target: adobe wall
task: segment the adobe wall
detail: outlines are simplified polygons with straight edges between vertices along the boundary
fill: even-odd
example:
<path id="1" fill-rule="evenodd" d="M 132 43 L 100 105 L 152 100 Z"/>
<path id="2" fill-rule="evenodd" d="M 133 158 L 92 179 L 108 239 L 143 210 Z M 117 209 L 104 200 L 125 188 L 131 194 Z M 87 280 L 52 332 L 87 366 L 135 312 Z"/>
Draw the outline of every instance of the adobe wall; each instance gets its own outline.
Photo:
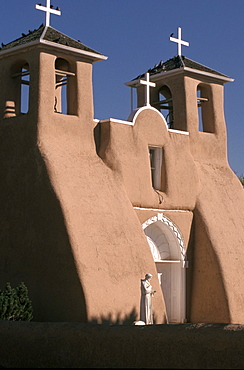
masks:
<path id="1" fill-rule="evenodd" d="M 101 143 L 99 154 L 103 160 L 116 174 L 125 188 L 132 205 L 143 208 L 193 210 L 195 206 L 198 182 L 194 161 L 190 151 L 190 144 L 189 135 L 186 133 L 169 132 L 163 117 L 157 110 L 151 107 L 144 107 L 132 113 L 135 115 L 129 117 L 127 121 L 131 121 L 131 126 L 117 123 L 116 120 L 101 121 Z M 163 159 L 162 170 L 163 189 L 155 191 L 152 186 L 149 153 L 148 146 L 155 146 L 162 147 L 164 155 Z M 162 195 L 163 202 L 160 202 L 158 193 Z"/>
<path id="2" fill-rule="evenodd" d="M 15 288 L 22 281 L 26 284 L 33 307 L 35 321 L 99 321 L 106 319 L 114 322 L 127 319 L 130 323 L 139 319 L 140 297 L 140 280 L 149 272 L 153 274 L 152 286 L 158 293 L 154 298 L 155 319 L 157 323 L 164 323 L 166 319 L 163 300 L 158 281 L 154 262 L 140 223 L 121 183 L 111 169 L 107 167 L 97 155 L 93 138 L 93 122 L 89 122 L 88 135 L 83 135 L 84 126 L 79 121 L 77 117 L 64 117 L 57 114 L 56 119 L 44 122 L 40 120 L 38 127 L 25 116 L 9 118 L 0 122 L 0 140 L 1 150 L 0 173 L 1 231 L 0 238 L 1 250 L 0 289 L 4 289 L 7 281 Z"/>
<path id="3" fill-rule="evenodd" d="M 201 321 L 202 322 L 207 322 L 211 316 L 213 320 L 220 320 L 225 322 L 240 323 L 244 323 L 244 314 L 243 309 L 244 295 L 243 276 L 244 272 L 243 259 L 244 231 L 244 190 L 237 176 L 227 167 L 214 165 L 214 164 L 203 163 L 197 165 L 199 177 L 201 184 L 196 206 L 194 213 L 194 239 L 197 240 L 192 257 L 195 265 L 202 266 L 198 269 L 194 269 L 192 277 L 192 307 L 191 322 Z"/>
<path id="4" fill-rule="evenodd" d="M 149 272 L 153 274 L 152 284 L 157 293 L 154 298 L 155 323 L 160 324 L 167 322 L 164 302 L 157 276 L 156 268 L 141 225 L 153 212 L 135 211 L 134 207 L 170 212 L 184 235 L 190 258 L 188 300 L 188 321 L 243 323 L 244 319 L 241 308 L 243 304 L 243 201 L 243 189 L 227 163 L 225 130 L 222 112 L 222 86 L 214 87 L 217 98 L 214 113 L 218 126 L 215 135 L 195 132 L 197 109 L 190 111 L 196 82 L 187 77 L 186 84 L 191 93 L 188 97 L 185 115 L 192 132 L 184 133 L 168 131 L 164 120 L 158 111 L 152 108 L 142 109 L 136 113 L 133 123 L 121 124 L 109 120 L 101 123 L 100 147 L 94 140 L 96 124 L 93 120 L 92 65 L 86 61 L 77 61 L 77 115 L 62 115 L 54 112 L 55 54 L 33 51 L 26 55 L 27 61 L 34 66 L 31 72 L 36 73 L 31 92 L 30 114 L 4 119 L 0 120 L 0 213 L 1 229 L 0 240 L 1 250 L 0 289 L 4 289 L 7 281 L 14 287 L 24 280 L 33 304 L 35 321 L 89 321 L 132 322 L 139 318 L 140 280 Z M 163 190 L 156 193 L 152 186 L 148 150 L 149 144 L 164 147 Z M 14 89 L 2 89 L 0 97 L 3 103 L 14 98 Z M 7 58 L 1 62 L 5 73 L 8 62 Z M 10 77 L 5 74 L 3 81 L 7 86 Z M 64 52 L 63 57 L 70 57 Z"/>
<path id="5" fill-rule="evenodd" d="M 86 324 L 71 322 L 57 323 L 16 322 L 0 321 L 0 367 L 5 368 L 146 368 L 177 369 L 242 369 L 244 364 L 244 325 L 203 324 L 148 325 L 144 326 L 122 325 L 102 325 Z"/>
<path id="6" fill-rule="evenodd" d="M 104 149 L 104 163 L 97 154 L 92 133 L 96 123 L 89 123 L 86 128 L 87 135 L 83 135 L 84 127 L 76 117 L 58 115 L 51 121 L 40 121 L 38 128 L 24 116 L 2 120 L 0 125 L 1 147 L 0 173 L 3 180 L 0 184 L 2 267 L 0 271 L 2 290 L 8 280 L 14 287 L 24 280 L 34 307 L 34 321 L 85 321 L 109 319 L 113 322 L 127 319 L 130 323 L 139 318 L 140 280 L 148 271 L 154 275 L 152 284 L 157 293 L 154 298 L 155 319 L 157 323 L 164 323 L 166 319 L 163 299 L 158 283 L 156 269 L 141 224 L 159 211 L 138 209 L 144 207 L 159 209 L 179 227 L 185 239 L 189 261 L 187 297 L 187 319 L 191 322 L 223 322 L 242 323 L 243 287 L 242 283 L 243 269 L 243 190 L 237 178 L 228 167 L 205 163 L 199 164 L 191 157 L 189 149 L 189 136 L 165 131 L 162 138 L 158 134 L 164 123 L 159 114 L 149 108 L 141 112 L 134 127 L 111 122 L 105 125 L 109 139 Z M 162 144 L 165 139 L 166 174 L 170 185 L 167 193 L 162 193 L 165 201 L 160 205 L 158 195 L 151 187 L 148 153 L 148 144 Z M 156 133 L 147 139 L 147 121 L 151 119 Z M 175 147 L 182 147 L 183 153 L 178 159 Z M 188 168 L 192 169 L 187 179 Z"/>
<path id="7" fill-rule="evenodd" d="M 241 183 L 229 166 L 227 155 L 227 149 L 226 126 L 223 105 L 223 86 L 219 83 L 211 83 L 207 78 L 203 79 L 211 93 L 211 105 L 208 118 L 212 126 L 212 132 L 199 132 L 198 125 L 197 109 L 193 107 L 192 103 L 196 89 L 197 81 L 188 77 L 185 79 L 187 95 L 186 108 L 189 112 L 188 122 L 190 145 L 190 150 L 193 157 L 198 180 L 197 195 L 193 221 L 194 225 L 193 237 L 194 241 L 194 250 L 190 251 L 193 265 L 198 266 L 192 270 L 191 280 L 192 284 L 192 303 L 190 308 L 189 321 L 194 322 L 210 322 L 215 322 L 219 320 L 223 322 L 244 323 L 244 313 L 242 309 L 244 298 L 244 288 L 242 277 L 244 273 L 243 258 L 244 232 L 244 192 Z"/>
<path id="8" fill-rule="evenodd" d="M 44 49 L 30 52 L 26 57 L 29 63 L 35 84 L 30 93 L 31 101 L 31 114 L 0 120 L 0 142 L 1 152 L 0 173 L 1 231 L 0 238 L 1 250 L 0 289 L 4 289 L 7 281 L 15 288 L 22 281 L 26 284 L 33 307 L 35 321 L 85 321 L 109 319 L 113 322 L 127 319 L 130 323 L 139 319 L 140 297 L 140 280 L 149 272 L 153 274 L 152 282 L 154 289 L 160 292 L 155 266 L 143 230 L 119 177 L 101 160 L 96 151 L 94 136 L 92 85 L 92 65 L 86 61 L 77 61 L 77 115 L 63 115 L 54 112 L 55 84 L 55 55 L 51 52 L 46 54 Z M 154 298 L 155 319 L 159 323 L 166 322 L 165 308 L 162 294 L 158 293 Z M 70 58 L 65 51 L 59 56 Z M 8 61 L 7 57 L 3 62 L 5 68 Z M 5 94 L 1 100 L 6 101 Z M 32 101 L 33 92 L 35 97 Z"/>
<path id="9" fill-rule="evenodd" d="M 189 322 L 215 322 L 244 323 L 243 309 L 244 293 L 242 277 L 244 272 L 243 267 L 244 221 L 244 193 L 240 182 L 229 166 L 226 156 L 226 136 L 222 106 L 222 86 L 213 86 L 219 108 L 215 107 L 216 121 L 216 133 L 208 133 L 195 131 L 196 127 L 189 134 L 172 130 L 168 131 L 161 115 L 153 107 L 144 107 L 139 109 L 130 116 L 131 126 L 118 124 L 115 120 L 108 120 L 101 123 L 101 137 L 105 139 L 99 153 L 105 162 L 120 178 L 133 205 L 141 223 L 160 212 L 169 217 L 180 229 L 184 237 L 189 265 L 187 272 L 187 318 Z M 149 145 L 162 147 L 164 154 L 162 168 L 164 180 L 163 189 L 156 192 L 151 185 L 151 177 L 148 150 Z M 189 119 L 189 125 L 193 128 L 197 121 L 195 116 Z M 188 84 L 192 84 L 192 91 L 196 88 L 197 82 L 188 80 Z M 164 201 L 160 202 L 159 194 Z"/>

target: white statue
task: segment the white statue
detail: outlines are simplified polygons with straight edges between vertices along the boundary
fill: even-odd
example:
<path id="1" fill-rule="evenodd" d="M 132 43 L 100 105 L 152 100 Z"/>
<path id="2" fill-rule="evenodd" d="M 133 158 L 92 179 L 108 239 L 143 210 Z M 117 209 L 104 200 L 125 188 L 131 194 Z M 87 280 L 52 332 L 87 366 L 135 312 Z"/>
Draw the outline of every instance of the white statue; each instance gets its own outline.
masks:
<path id="1" fill-rule="evenodd" d="M 156 291 L 152 289 L 152 286 L 150 282 L 152 276 L 149 272 L 148 274 L 146 274 L 144 279 L 141 279 L 141 294 L 140 315 L 140 320 L 144 322 L 145 322 L 146 325 L 151 324 L 153 324 L 153 317 L 152 302 L 152 298 L 154 294 Z"/>

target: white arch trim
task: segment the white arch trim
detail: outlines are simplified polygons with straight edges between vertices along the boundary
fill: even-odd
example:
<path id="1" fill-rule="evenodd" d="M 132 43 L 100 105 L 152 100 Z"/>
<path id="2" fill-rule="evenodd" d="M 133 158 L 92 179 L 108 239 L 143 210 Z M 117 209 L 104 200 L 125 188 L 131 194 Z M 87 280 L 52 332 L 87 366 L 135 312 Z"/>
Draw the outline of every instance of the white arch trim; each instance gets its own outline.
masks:
<path id="1" fill-rule="evenodd" d="M 105 123 L 108 122 L 112 122 L 127 125 L 134 126 L 135 124 L 135 122 L 140 112 L 146 109 L 149 109 L 155 111 L 162 119 L 166 127 L 166 128 L 168 132 L 168 127 L 165 119 L 163 115 L 155 108 L 151 106 L 142 106 L 144 107 L 140 107 L 132 111 L 128 118 L 128 120 L 126 121 L 112 118 L 99 120 L 94 119 L 95 122 Z"/>
<path id="2" fill-rule="evenodd" d="M 162 119 L 168 131 L 168 127 L 165 119 L 161 112 L 157 109 L 149 105 L 150 106 L 146 106 L 140 107 L 136 109 L 131 112 L 128 118 L 128 121 L 131 121 L 133 125 L 134 125 L 137 118 L 141 111 L 148 109 L 152 110 L 158 114 Z"/>
<path id="3" fill-rule="evenodd" d="M 163 115 L 160 111 L 155 108 L 151 106 L 145 106 L 137 108 L 131 112 L 129 116 L 127 121 L 113 118 L 104 119 L 100 120 L 98 119 L 94 119 L 94 122 L 97 123 L 104 123 L 111 122 L 125 125 L 134 126 L 137 118 L 140 112 L 146 109 L 149 109 L 155 111 L 162 119 L 165 125 L 168 132 L 186 135 L 189 135 L 189 132 L 173 129 L 169 129 L 167 125 L 166 121 Z"/>
<path id="4" fill-rule="evenodd" d="M 168 218 L 161 213 L 156 214 L 158 215 L 152 217 L 143 223 L 142 226 L 143 230 L 151 224 L 156 222 L 159 221 L 160 221 L 170 228 L 173 233 L 177 239 L 180 249 L 182 260 L 184 261 L 186 257 L 186 250 L 184 240 L 182 235 L 180 231 L 176 225 Z"/>

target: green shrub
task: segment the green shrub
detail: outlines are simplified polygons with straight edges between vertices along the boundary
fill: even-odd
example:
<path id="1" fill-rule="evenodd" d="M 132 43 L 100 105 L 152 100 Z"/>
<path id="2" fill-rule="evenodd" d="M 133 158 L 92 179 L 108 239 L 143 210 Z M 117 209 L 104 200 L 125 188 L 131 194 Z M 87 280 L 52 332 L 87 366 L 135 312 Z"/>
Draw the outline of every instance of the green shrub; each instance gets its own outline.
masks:
<path id="1" fill-rule="evenodd" d="M 33 317 L 32 312 L 33 314 L 32 303 L 28 296 L 28 292 L 27 288 L 22 281 L 16 289 L 11 287 L 10 283 L 7 283 L 4 291 L 0 291 L 0 320 L 21 321 L 30 321 Z"/>
<path id="2" fill-rule="evenodd" d="M 240 181 L 244 188 L 244 175 L 242 174 L 239 176 L 238 177 Z"/>

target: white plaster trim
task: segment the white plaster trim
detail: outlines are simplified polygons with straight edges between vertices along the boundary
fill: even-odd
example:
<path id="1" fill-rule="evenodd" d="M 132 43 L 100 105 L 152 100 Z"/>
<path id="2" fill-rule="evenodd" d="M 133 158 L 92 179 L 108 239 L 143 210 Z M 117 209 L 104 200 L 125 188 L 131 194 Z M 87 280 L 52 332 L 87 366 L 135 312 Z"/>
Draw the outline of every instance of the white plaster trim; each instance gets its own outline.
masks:
<path id="1" fill-rule="evenodd" d="M 45 26 L 40 38 L 41 39 L 43 39 L 47 30 L 48 26 Z"/>
<path id="2" fill-rule="evenodd" d="M 202 71 L 194 69 L 187 67 L 183 67 L 184 70 L 190 72 L 197 74 L 205 75 L 205 76 L 213 78 L 227 82 L 233 82 L 234 80 L 234 79 L 227 77 L 223 76 L 208 72 L 204 71 Z"/>
<path id="3" fill-rule="evenodd" d="M 169 132 L 176 133 L 189 136 L 189 132 L 188 131 L 184 131 L 172 129 L 168 129 Z"/>
<path id="4" fill-rule="evenodd" d="M 163 116 L 157 109 L 153 107 L 144 106 L 139 108 L 138 108 L 132 112 L 127 121 L 111 118 L 104 119 L 100 120 L 99 119 L 95 119 L 93 120 L 97 123 L 108 123 L 110 122 L 122 124 L 132 126 L 134 126 L 137 115 L 139 114 L 141 110 L 147 109 L 151 109 L 155 111 L 160 114 L 161 118 L 163 118 L 166 126 L 167 130 L 172 133 L 180 134 L 189 136 L 189 132 L 188 131 L 184 131 L 172 129 L 168 129 L 167 124 Z M 129 118 L 132 118 L 132 121 L 129 120 Z M 134 117 L 133 115 L 134 113 Z"/>
<path id="5" fill-rule="evenodd" d="M 140 107 L 131 112 L 131 113 L 128 118 L 128 122 L 129 121 L 133 122 L 133 126 L 134 125 L 138 115 L 140 114 L 140 112 L 146 109 L 152 110 L 158 114 L 163 120 L 168 131 L 167 123 L 164 117 L 159 110 L 158 110 L 150 105 L 148 106 L 149 105 L 141 107 Z"/>
<path id="6" fill-rule="evenodd" d="M 134 126 L 135 124 L 136 119 L 140 112 L 146 109 L 148 109 L 152 110 L 158 114 L 163 120 L 168 131 L 168 129 L 167 124 L 163 115 L 155 108 L 151 106 L 142 106 L 144 107 L 140 107 L 131 112 L 131 113 L 129 116 L 127 121 L 116 119 L 113 118 L 103 119 L 98 122 L 103 123 L 111 122 L 118 123 L 126 125 Z"/>
<path id="7" fill-rule="evenodd" d="M 58 44 L 46 40 L 42 40 L 42 39 L 38 41 L 42 44 L 48 45 L 52 47 L 58 48 L 63 50 L 73 52 L 71 53 L 76 53 L 84 55 L 93 59 L 96 59 L 96 61 L 105 60 L 108 58 L 108 57 L 101 54 L 90 52 L 80 49 L 74 48 L 69 46 Z"/>
<path id="8" fill-rule="evenodd" d="M 121 120 L 116 119 L 112 118 L 107 118 L 109 119 L 103 119 L 98 121 L 101 123 L 113 122 L 116 123 L 128 125 L 132 125 L 130 126 L 135 125 L 132 122 Z"/>
<path id="9" fill-rule="evenodd" d="M 21 45 L 14 47 L 13 48 L 2 51 L 0 51 L 0 58 L 3 58 L 5 54 L 13 54 L 17 52 L 22 49 L 28 50 L 32 48 L 32 46 L 38 45 L 39 44 L 39 40 L 34 41 L 30 42 L 27 44 Z"/>
<path id="10" fill-rule="evenodd" d="M 104 60 L 105 60 L 109 57 L 103 55 L 85 51 L 80 49 L 78 49 L 64 45 L 57 44 L 52 42 L 40 39 L 39 39 L 32 42 L 14 47 L 13 48 L 2 51 L 0 51 L 0 58 L 2 58 L 7 54 L 13 54 L 18 52 L 22 49 L 24 50 L 28 50 L 32 48 L 34 46 L 41 46 L 41 44 L 61 49 L 69 52 L 81 54 L 88 57 L 89 58 L 93 58 L 94 62 Z"/>
<path id="11" fill-rule="evenodd" d="M 172 230 L 178 241 L 183 259 L 184 261 L 186 254 L 186 250 L 184 240 L 182 235 L 180 231 L 176 225 L 167 217 L 162 214 L 163 213 L 158 213 L 158 214 L 150 218 L 142 224 L 142 226 L 143 230 L 151 224 L 156 222 L 159 221 L 160 221 L 165 224 Z"/>
<path id="12" fill-rule="evenodd" d="M 232 82 L 235 80 L 234 79 L 227 77 L 208 72 L 198 70 L 187 67 L 180 67 L 180 68 L 173 70 L 165 72 L 162 72 L 158 74 L 152 75 L 150 76 L 151 80 L 152 81 L 156 81 L 160 80 L 164 76 L 168 76 L 173 74 L 175 75 L 183 73 L 184 71 L 193 73 L 194 74 L 198 74 L 202 75 L 226 82 Z M 136 80 L 130 81 L 125 83 L 125 85 L 130 87 L 137 88 L 140 84 L 139 85 L 140 78 Z"/>
<path id="13" fill-rule="evenodd" d="M 147 210 L 147 211 L 149 210 L 161 212 L 182 212 L 186 213 L 191 212 L 193 211 L 185 210 L 173 210 L 163 209 L 149 208 L 145 208 L 133 206 L 134 209 L 143 210 Z"/>
<path id="14" fill-rule="evenodd" d="M 154 262 L 161 263 L 180 263 L 183 261 L 181 260 L 160 260 L 154 259 Z"/>

